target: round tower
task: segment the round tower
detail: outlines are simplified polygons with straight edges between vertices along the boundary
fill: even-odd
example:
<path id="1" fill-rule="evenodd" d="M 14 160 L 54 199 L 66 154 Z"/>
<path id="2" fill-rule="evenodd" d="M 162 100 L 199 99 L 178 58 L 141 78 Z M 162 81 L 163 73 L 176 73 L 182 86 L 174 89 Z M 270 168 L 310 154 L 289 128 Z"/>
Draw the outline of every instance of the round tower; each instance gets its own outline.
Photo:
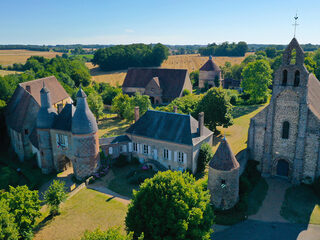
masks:
<path id="1" fill-rule="evenodd" d="M 77 179 L 81 180 L 93 174 L 97 170 L 99 161 L 99 148 L 98 129 L 95 117 L 90 110 L 86 99 L 86 95 L 82 89 L 80 88 L 77 94 L 77 104 L 75 112 L 72 119 L 72 128 L 73 154 L 74 152 L 73 163 L 74 173 Z"/>
<path id="2" fill-rule="evenodd" d="M 226 139 L 224 138 L 221 143 L 212 159 L 209 164 L 208 184 L 208 188 L 210 192 L 211 196 L 211 203 L 217 208 L 224 210 L 232 208 L 236 204 L 238 200 L 239 192 L 239 170 L 240 166 L 233 153 Z"/>
<path id="3" fill-rule="evenodd" d="M 42 170 L 42 172 L 46 174 L 52 171 L 53 167 L 53 158 L 51 141 L 50 136 L 50 129 L 54 122 L 57 115 L 56 111 L 54 107 L 52 107 L 51 99 L 49 90 L 45 86 L 43 82 L 43 87 L 40 92 L 41 100 L 41 105 L 37 115 L 36 125 L 39 145 L 40 156 L 40 160 L 41 166 L 39 166 Z"/>

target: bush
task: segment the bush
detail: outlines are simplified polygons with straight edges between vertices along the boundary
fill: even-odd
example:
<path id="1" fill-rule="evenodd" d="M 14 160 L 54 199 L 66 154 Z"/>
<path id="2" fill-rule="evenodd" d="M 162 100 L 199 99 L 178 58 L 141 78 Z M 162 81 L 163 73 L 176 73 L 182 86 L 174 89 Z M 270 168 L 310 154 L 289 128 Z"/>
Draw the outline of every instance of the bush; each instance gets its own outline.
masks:
<path id="1" fill-rule="evenodd" d="M 232 105 L 236 105 L 238 101 L 238 96 L 236 95 L 232 95 L 230 98 L 230 102 Z"/>
<path id="2" fill-rule="evenodd" d="M 8 190 L 9 185 L 14 187 L 18 185 L 19 181 L 19 176 L 17 172 L 13 169 L 9 167 L 2 167 L 0 170 L 0 189 L 4 189 Z"/>
<path id="3" fill-rule="evenodd" d="M 208 143 L 203 143 L 205 144 L 202 144 L 200 149 L 197 161 L 198 162 L 197 167 L 197 172 L 201 174 L 202 173 L 204 172 L 206 166 L 212 158 L 213 156 L 212 148 L 211 147 Z"/>
<path id="4" fill-rule="evenodd" d="M 114 164 L 115 167 L 123 167 L 128 164 L 128 160 L 126 155 L 122 154 L 120 154 L 120 156 L 116 160 Z"/>
<path id="5" fill-rule="evenodd" d="M 146 179 L 151 178 L 153 177 L 156 172 L 152 170 L 136 170 L 132 176 L 128 178 L 128 182 L 131 184 L 138 185 L 144 182 Z"/>
<path id="6" fill-rule="evenodd" d="M 182 95 L 183 96 L 190 95 L 191 93 L 188 89 L 184 89 Z"/>

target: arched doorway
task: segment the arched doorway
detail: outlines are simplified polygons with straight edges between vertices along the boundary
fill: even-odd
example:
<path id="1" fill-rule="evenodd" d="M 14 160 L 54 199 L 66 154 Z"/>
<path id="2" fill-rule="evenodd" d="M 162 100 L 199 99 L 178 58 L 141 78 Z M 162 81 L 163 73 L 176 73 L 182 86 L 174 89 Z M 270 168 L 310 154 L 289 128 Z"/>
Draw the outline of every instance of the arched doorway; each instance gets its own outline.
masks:
<path id="1" fill-rule="evenodd" d="M 277 161 L 276 171 L 276 175 L 279 176 L 284 177 L 288 177 L 289 175 L 289 163 L 285 160 L 281 159 Z"/>
<path id="2" fill-rule="evenodd" d="M 58 164 L 59 164 L 58 167 L 59 171 L 66 171 L 68 169 L 72 169 L 72 164 L 71 160 L 67 157 L 63 155 L 63 156 L 60 157 Z"/>

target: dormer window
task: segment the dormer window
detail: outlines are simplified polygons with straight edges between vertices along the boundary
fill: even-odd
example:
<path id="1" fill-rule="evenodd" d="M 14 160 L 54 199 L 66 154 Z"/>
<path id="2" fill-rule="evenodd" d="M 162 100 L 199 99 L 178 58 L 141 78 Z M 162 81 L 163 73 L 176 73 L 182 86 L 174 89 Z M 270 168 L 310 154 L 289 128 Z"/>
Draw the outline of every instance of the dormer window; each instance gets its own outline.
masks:
<path id="1" fill-rule="evenodd" d="M 287 84 L 287 77 L 288 73 L 287 70 L 285 70 L 283 71 L 282 82 L 282 86 L 286 86 Z"/>
<path id="2" fill-rule="evenodd" d="M 294 81 L 294 87 L 298 87 L 300 82 L 300 73 L 298 70 L 295 72 Z"/>

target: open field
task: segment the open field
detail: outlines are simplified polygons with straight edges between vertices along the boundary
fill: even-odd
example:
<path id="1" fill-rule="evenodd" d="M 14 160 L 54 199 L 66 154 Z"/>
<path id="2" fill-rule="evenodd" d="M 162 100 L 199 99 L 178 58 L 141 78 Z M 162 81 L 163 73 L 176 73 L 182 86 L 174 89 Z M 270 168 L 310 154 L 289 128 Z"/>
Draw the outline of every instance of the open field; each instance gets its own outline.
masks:
<path id="1" fill-rule="evenodd" d="M 104 230 L 113 226 L 120 226 L 124 230 L 124 221 L 128 207 L 123 203 L 111 198 L 106 195 L 96 191 L 88 189 L 83 189 L 64 203 L 61 208 L 61 214 L 47 221 L 49 212 L 45 207 L 42 209 L 43 215 L 40 220 L 39 226 L 42 226 L 39 231 L 35 235 L 34 240 L 53 240 L 57 239 L 66 240 L 71 240 L 80 239 L 85 230 L 93 230 L 99 227 Z"/>
<path id="2" fill-rule="evenodd" d="M 161 68 L 187 69 L 188 69 L 189 73 L 193 71 L 198 70 L 208 59 L 208 57 L 202 57 L 198 54 L 190 54 L 188 55 L 175 55 L 169 56 L 167 60 L 162 63 Z M 116 86 L 117 84 L 122 85 L 127 71 L 123 70 L 110 72 L 101 71 L 98 66 L 95 66 L 91 63 L 85 63 L 90 70 L 91 75 L 93 81 L 110 83 L 111 85 Z M 240 64 L 245 57 L 213 57 L 214 61 L 220 66 L 223 66 L 228 60 L 232 64 Z M 246 56 L 251 54 L 253 53 L 246 53 Z"/>
<path id="3" fill-rule="evenodd" d="M 0 76 L 6 76 L 4 75 L 15 74 L 20 73 L 22 72 L 14 71 L 0 70 Z"/>
<path id="4" fill-rule="evenodd" d="M 28 58 L 32 56 L 42 56 L 48 58 L 52 58 L 56 56 L 57 55 L 62 55 L 62 53 L 54 52 L 39 51 L 19 50 L 0 50 L 0 65 L 6 66 L 11 65 L 14 63 L 25 63 Z"/>

